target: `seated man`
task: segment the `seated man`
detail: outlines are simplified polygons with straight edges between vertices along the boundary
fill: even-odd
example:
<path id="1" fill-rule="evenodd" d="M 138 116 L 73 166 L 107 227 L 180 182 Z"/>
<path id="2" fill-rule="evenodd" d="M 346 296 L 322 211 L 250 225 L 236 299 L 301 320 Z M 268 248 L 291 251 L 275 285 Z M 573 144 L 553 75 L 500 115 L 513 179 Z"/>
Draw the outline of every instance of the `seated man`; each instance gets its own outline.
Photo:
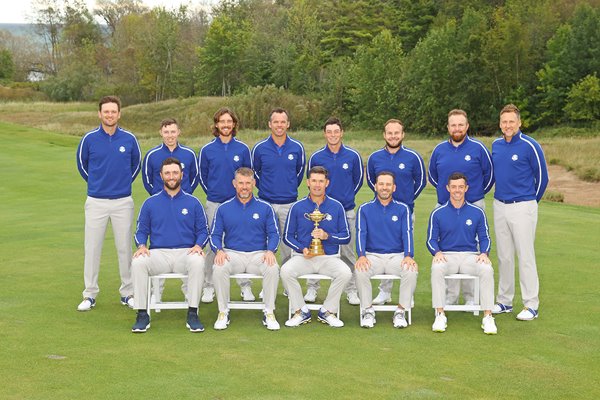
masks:
<path id="1" fill-rule="evenodd" d="M 445 276 L 458 273 L 462 273 L 479 276 L 480 285 L 480 305 L 484 312 L 484 317 L 481 326 L 485 334 L 497 334 L 497 329 L 492 313 L 492 309 L 494 301 L 494 282 L 493 269 L 488 256 L 491 244 L 486 216 L 482 209 L 464 200 L 468 188 L 467 179 L 464 174 L 456 172 L 448 178 L 447 189 L 450 194 L 450 199 L 444 204 L 432 211 L 428 227 L 427 246 L 433 257 L 431 270 L 432 302 L 435 313 L 435 320 L 432 327 L 433 332 L 445 332 L 447 325 L 447 319 L 444 313 L 446 294 Z"/>
<path id="2" fill-rule="evenodd" d="M 295 327 L 311 321 L 311 314 L 305 303 L 298 277 L 305 274 L 316 273 L 333 277 L 326 299 L 318 314 L 318 320 L 333 327 L 343 327 L 343 322 L 336 316 L 342 292 L 353 275 L 348 267 L 340 258 L 340 244 L 346 244 L 351 239 L 343 205 L 325 194 L 325 190 L 329 183 L 327 170 L 323 167 L 318 166 L 310 169 L 307 183 L 310 195 L 292 204 L 286 222 L 283 240 L 293 251 L 291 258 L 282 266 L 281 271 L 282 282 L 288 294 L 291 307 L 296 313 L 284 324 L 289 327 Z M 308 251 L 312 238 L 321 239 L 325 255 L 313 255 Z M 305 215 L 312 213 L 316 209 L 326 215 L 317 228 Z"/>
<path id="3" fill-rule="evenodd" d="M 359 257 L 355 266 L 356 279 L 362 312 L 360 323 L 361 327 L 372 328 L 376 322 L 374 310 L 372 306 L 372 289 L 370 277 L 377 274 L 392 274 L 401 276 L 400 291 L 400 301 L 393 317 L 393 327 L 398 328 L 404 328 L 408 326 L 405 316 L 405 308 L 410 308 L 414 291 L 416 287 L 418 271 L 418 266 L 413 258 L 414 250 L 411 215 L 409 207 L 403 203 L 393 200 L 392 193 L 396 190 L 394 173 L 383 171 L 377 174 L 375 188 L 376 195 L 375 199 L 360 206 L 358 211 L 356 248 Z"/>
<path id="4" fill-rule="evenodd" d="M 199 200 L 181 190 L 181 183 L 183 175 L 180 162 L 175 158 L 169 157 L 163 161 L 160 174 L 164 182 L 163 190 L 147 199 L 141 207 L 138 219 L 135 239 L 138 249 L 133 256 L 132 271 L 134 294 L 134 308 L 138 310 L 135 324 L 131 331 L 135 333 L 145 332 L 150 326 L 150 319 L 146 309 L 148 276 L 174 272 L 188 275 L 187 293 L 188 309 L 186 326 L 192 332 L 202 332 L 205 328 L 199 320 L 197 312 L 204 276 L 204 255 L 203 248 L 209 238 L 204 210 Z M 145 246 L 150 236 L 150 249 Z"/>
<path id="5" fill-rule="evenodd" d="M 215 256 L 213 270 L 213 282 L 216 290 L 219 312 L 217 320 L 214 325 L 214 329 L 221 330 L 226 329 L 229 323 L 229 311 L 227 307 L 230 297 L 230 275 L 244 272 L 263 275 L 263 293 L 265 305 L 263 324 L 270 330 L 279 330 L 280 326 L 274 315 L 275 301 L 279 277 L 278 265 L 275 256 L 280 238 L 274 212 L 271 206 L 267 203 L 254 197 L 253 190 L 255 186 L 254 173 L 250 168 L 242 167 L 235 172 L 233 183 L 236 192 L 236 196 L 222 203 L 216 210 L 210 240 L 210 244 Z"/>

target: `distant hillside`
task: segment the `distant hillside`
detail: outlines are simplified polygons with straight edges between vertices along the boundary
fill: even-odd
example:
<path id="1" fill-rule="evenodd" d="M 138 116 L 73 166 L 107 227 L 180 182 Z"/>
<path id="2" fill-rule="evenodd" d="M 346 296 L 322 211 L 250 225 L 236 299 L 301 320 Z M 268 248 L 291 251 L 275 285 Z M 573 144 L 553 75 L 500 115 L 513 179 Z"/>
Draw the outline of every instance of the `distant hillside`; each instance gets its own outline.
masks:
<path id="1" fill-rule="evenodd" d="M 32 36 L 32 37 L 36 36 L 34 29 L 35 29 L 34 24 L 18 24 L 4 23 L 0 23 L 0 30 L 5 30 L 9 32 L 15 36 Z"/>

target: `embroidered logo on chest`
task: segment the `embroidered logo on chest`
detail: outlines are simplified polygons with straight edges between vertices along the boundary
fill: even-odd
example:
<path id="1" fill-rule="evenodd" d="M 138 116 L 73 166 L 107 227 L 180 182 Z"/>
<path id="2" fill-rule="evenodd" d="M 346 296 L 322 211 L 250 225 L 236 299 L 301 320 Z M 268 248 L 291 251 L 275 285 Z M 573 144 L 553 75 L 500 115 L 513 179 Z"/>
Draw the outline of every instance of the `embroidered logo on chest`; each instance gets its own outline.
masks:
<path id="1" fill-rule="evenodd" d="M 393 222 L 397 222 L 398 221 L 398 217 L 395 215 L 393 215 L 391 219 L 392 219 Z"/>
<path id="2" fill-rule="evenodd" d="M 346 170 L 349 168 L 349 165 L 346 163 L 343 163 L 342 167 L 345 171 Z"/>
<path id="3" fill-rule="evenodd" d="M 119 152 L 124 153 L 126 150 L 124 146 L 120 146 L 119 148 Z"/>
<path id="4" fill-rule="evenodd" d="M 259 218 L 259 214 L 257 213 L 253 213 L 252 217 L 254 220 L 258 220 Z"/>
<path id="5" fill-rule="evenodd" d="M 328 214 L 325 219 L 328 221 L 332 221 L 332 216 Z"/>
<path id="6" fill-rule="evenodd" d="M 513 154 L 511 158 L 513 161 L 517 161 L 519 158 L 517 154 Z"/>
<path id="7" fill-rule="evenodd" d="M 189 213 L 187 209 L 185 208 L 184 207 L 181 211 L 182 216 L 183 215 L 187 215 Z"/>
<path id="8" fill-rule="evenodd" d="M 471 219 L 467 219 L 465 223 L 467 226 L 471 226 L 473 224 Z"/>
<path id="9" fill-rule="evenodd" d="M 464 159 L 465 161 L 469 161 L 471 160 L 471 156 L 467 154 L 468 155 L 465 155 Z"/>
<path id="10" fill-rule="evenodd" d="M 294 159 L 294 155 L 293 154 L 289 154 L 288 157 L 289 160 L 293 160 Z"/>
<path id="11" fill-rule="evenodd" d="M 235 162 L 239 162 L 240 158 L 238 155 L 235 155 L 233 158 L 233 159 Z"/>
<path id="12" fill-rule="evenodd" d="M 402 170 L 406 168 L 406 167 L 404 163 L 400 163 L 398 167 Z"/>

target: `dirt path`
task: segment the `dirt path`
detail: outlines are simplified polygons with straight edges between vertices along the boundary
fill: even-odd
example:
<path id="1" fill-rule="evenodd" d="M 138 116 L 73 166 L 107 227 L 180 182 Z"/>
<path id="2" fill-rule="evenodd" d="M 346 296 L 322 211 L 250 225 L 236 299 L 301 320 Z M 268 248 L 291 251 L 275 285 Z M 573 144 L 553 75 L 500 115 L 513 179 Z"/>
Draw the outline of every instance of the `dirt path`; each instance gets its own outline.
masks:
<path id="1" fill-rule="evenodd" d="M 561 166 L 551 165 L 549 167 L 550 182 L 547 190 L 563 194 L 565 203 L 577 205 L 600 207 L 600 182 L 592 183 L 583 181 L 576 177 L 574 173 L 568 171 Z"/>

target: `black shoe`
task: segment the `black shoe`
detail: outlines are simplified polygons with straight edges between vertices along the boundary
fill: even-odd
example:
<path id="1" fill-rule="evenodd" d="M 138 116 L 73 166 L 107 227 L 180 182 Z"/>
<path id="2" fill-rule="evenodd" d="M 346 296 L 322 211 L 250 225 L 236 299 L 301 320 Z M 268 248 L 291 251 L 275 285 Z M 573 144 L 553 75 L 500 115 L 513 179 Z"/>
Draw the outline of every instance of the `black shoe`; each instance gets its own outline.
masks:
<path id="1" fill-rule="evenodd" d="M 187 317 L 186 327 L 192 332 L 203 332 L 204 330 L 204 326 L 200 321 L 198 316 L 197 313 L 193 312 L 188 312 Z"/>
<path id="2" fill-rule="evenodd" d="M 150 318 L 148 313 L 144 310 L 139 310 L 136 317 L 136 322 L 132 328 L 132 332 L 135 333 L 142 333 L 146 332 L 149 327 L 150 329 Z"/>

